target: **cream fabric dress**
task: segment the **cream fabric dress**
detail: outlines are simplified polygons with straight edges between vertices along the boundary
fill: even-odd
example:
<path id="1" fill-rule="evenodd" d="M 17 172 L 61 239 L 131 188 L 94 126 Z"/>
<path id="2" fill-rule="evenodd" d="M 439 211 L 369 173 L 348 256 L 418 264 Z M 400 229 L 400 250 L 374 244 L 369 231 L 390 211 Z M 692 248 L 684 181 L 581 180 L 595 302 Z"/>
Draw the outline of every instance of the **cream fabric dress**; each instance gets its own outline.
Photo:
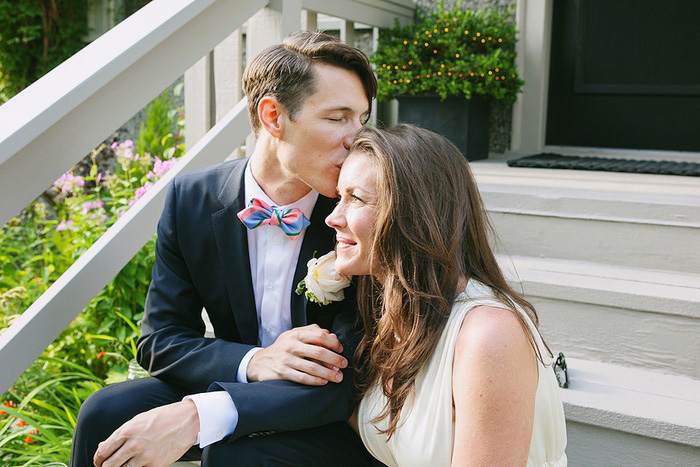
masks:
<path id="1" fill-rule="evenodd" d="M 491 289 L 475 281 L 470 281 L 465 291 L 458 296 L 445 329 L 435 350 L 427 365 L 417 376 L 414 397 L 409 397 L 401 412 L 399 426 L 389 441 L 385 435 L 378 433 L 377 427 L 385 429 L 389 422 L 386 418 L 375 426 L 370 421 L 383 411 L 386 400 L 379 386 L 374 387 L 361 401 L 358 411 L 358 421 L 361 438 L 368 450 L 378 459 L 389 466 L 441 467 L 450 465 L 454 441 L 454 409 L 452 403 L 452 369 L 455 344 L 463 319 L 472 308 L 479 306 L 505 307 L 492 294 Z M 537 387 L 533 430 L 527 466 L 566 466 L 566 428 L 560 390 L 554 374 L 548 353 L 533 323 L 521 309 L 517 311 L 524 316 L 534 335 L 547 366 L 538 361 L 539 379 Z"/>

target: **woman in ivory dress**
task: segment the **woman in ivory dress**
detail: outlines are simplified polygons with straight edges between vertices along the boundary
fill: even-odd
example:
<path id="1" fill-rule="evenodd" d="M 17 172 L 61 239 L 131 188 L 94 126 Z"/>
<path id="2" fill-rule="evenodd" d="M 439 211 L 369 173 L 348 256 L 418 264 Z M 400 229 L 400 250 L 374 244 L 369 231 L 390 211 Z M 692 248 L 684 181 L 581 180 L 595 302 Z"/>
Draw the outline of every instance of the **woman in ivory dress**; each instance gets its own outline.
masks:
<path id="1" fill-rule="evenodd" d="M 503 466 L 566 466 L 566 430 L 560 391 L 551 367 L 552 356 L 536 329 L 537 317 L 533 306 L 508 285 L 493 255 L 488 238 L 490 227 L 476 184 L 465 159 L 453 144 L 435 133 L 408 125 L 399 125 L 389 130 L 365 129 L 355 141 L 341 171 L 338 186 L 339 204 L 325 222 L 337 231 L 337 272 L 359 277 L 358 299 L 365 332 L 354 361 L 363 363 L 355 370 L 362 399 L 352 421 L 369 451 L 388 466 L 498 465 Z"/>

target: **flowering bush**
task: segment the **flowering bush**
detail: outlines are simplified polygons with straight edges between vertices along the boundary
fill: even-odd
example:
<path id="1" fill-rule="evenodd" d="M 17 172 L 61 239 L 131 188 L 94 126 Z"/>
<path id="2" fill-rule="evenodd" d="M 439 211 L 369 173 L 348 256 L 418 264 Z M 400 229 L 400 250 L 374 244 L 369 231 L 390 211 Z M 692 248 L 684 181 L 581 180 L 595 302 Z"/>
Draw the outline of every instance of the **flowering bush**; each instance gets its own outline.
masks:
<path id="1" fill-rule="evenodd" d="M 398 24 L 392 29 L 380 29 L 377 51 L 372 56 L 372 61 L 376 66 L 378 85 L 377 99 L 384 100 L 400 95 L 411 95 L 425 93 L 437 93 L 443 100 L 448 96 L 462 96 L 469 98 L 473 95 L 488 96 L 508 104 L 513 104 L 523 84 L 517 72 L 515 61 L 516 31 L 511 11 L 502 12 L 498 10 L 476 12 L 460 8 L 460 1 L 451 9 L 446 9 L 441 0 L 437 7 L 426 16 L 420 15 L 415 22 L 403 27 Z"/>
<path id="2" fill-rule="evenodd" d="M 184 151 L 181 133 L 184 123 L 181 109 L 175 109 L 165 94 L 147 108 L 147 120 L 161 123 L 142 126 L 141 132 L 154 128 L 169 129 L 167 134 L 144 136 L 167 147 L 159 153 L 139 152 L 134 141 L 108 141 L 97 148 L 82 162 L 58 178 L 46 192 L 0 230 L 0 333 L 44 292 L 83 253 L 163 176 L 172 168 Z M 141 319 L 154 258 L 154 236 L 90 303 L 0 400 L 5 400 L 9 406 L 0 409 L 0 465 L 19 465 L 33 458 L 33 462 L 67 462 L 75 419 L 81 402 L 104 384 L 125 380 L 128 360 L 136 355 L 135 341 L 139 333 L 137 323 Z"/>

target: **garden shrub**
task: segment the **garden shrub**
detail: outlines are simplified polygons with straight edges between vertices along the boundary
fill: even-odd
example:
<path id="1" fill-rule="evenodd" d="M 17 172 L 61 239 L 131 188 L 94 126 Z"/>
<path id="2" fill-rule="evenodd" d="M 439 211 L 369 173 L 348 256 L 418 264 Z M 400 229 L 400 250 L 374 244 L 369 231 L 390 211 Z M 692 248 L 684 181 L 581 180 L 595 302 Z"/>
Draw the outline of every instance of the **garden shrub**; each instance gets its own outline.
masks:
<path id="1" fill-rule="evenodd" d="M 147 106 L 146 117 L 136 144 L 132 140 L 117 141 L 113 136 L 72 169 L 61 176 L 46 192 L 0 230 L 0 333 L 35 300 L 120 217 L 132 206 L 174 165 L 184 152 L 182 133 L 184 122 L 182 109 L 173 109 L 169 89 Z M 73 429 L 80 405 L 91 393 L 107 384 L 125 379 L 129 360 L 135 357 L 135 346 L 154 260 L 155 235 L 92 301 L 0 399 L 5 406 L 0 406 L 0 465 L 21 465 L 25 463 L 67 462 Z"/>
<path id="2" fill-rule="evenodd" d="M 88 8 L 92 0 L 62 0 L 58 2 L 54 0 L 0 0 L 0 96 L 3 102 L 26 87 L 82 48 L 85 44 L 85 38 L 89 31 L 87 19 Z"/>

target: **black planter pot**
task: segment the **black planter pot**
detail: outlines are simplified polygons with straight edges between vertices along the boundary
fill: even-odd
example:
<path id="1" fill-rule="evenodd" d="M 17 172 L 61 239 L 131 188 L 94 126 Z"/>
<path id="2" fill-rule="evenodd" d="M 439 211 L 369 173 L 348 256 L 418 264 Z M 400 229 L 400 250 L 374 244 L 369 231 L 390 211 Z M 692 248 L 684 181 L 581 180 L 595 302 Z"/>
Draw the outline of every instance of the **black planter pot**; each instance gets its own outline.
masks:
<path id="1" fill-rule="evenodd" d="M 440 134 L 448 138 L 465 156 L 469 162 L 487 158 L 489 146 L 489 120 L 490 110 L 489 101 L 482 97 L 473 97 L 468 100 L 462 97 L 449 97 L 443 101 L 436 95 L 421 95 L 409 96 L 396 96 L 399 103 L 399 111 L 398 118 L 400 122 L 413 124 Z"/>

